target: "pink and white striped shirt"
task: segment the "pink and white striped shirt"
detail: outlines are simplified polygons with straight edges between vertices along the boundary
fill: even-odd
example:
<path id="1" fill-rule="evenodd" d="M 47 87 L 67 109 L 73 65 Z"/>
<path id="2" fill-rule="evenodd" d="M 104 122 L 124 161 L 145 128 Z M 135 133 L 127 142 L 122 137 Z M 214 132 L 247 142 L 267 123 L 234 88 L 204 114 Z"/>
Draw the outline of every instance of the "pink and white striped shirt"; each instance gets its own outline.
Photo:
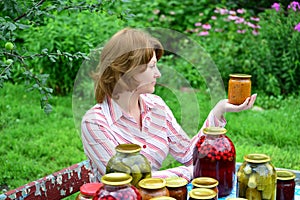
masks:
<path id="1" fill-rule="evenodd" d="M 178 176 L 186 178 L 188 181 L 192 179 L 192 154 L 194 145 L 202 133 L 203 128 L 209 126 L 220 126 L 224 127 L 226 123 L 225 119 L 219 120 L 211 112 L 205 122 L 198 134 L 191 139 L 188 136 L 177 122 L 171 110 L 159 96 L 152 94 L 142 94 L 140 97 L 141 115 L 142 127 L 141 130 L 135 119 L 123 111 L 119 105 L 110 98 L 106 98 L 101 104 L 97 104 L 87 111 L 83 118 L 81 126 L 83 147 L 86 154 L 92 165 L 92 169 L 96 178 L 100 180 L 101 176 L 105 174 L 107 164 L 109 160 L 115 153 L 115 147 L 120 144 L 125 143 L 135 143 L 142 147 L 141 153 L 146 157 L 151 164 L 153 177 L 161 177 Z M 169 153 L 179 162 L 184 165 L 166 170 L 160 170 L 163 162 Z"/>

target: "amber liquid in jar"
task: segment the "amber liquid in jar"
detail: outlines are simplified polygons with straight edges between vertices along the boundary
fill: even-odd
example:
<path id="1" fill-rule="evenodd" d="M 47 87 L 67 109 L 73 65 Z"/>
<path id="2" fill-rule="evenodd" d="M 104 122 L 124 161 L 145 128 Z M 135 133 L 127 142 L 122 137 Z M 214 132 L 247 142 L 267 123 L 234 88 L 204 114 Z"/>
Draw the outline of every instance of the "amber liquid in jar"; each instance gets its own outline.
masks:
<path id="1" fill-rule="evenodd" d="M 277 176 L 277 185 L 276 200 L 294 200 L 295 188 L 295 174 L 289 171 L 283 170 L 278 170 L 277 172 L 276 170 Z"/>
<path id="2" fill-rule="evenodd" d="M 251 96 L 251 75 L 243 74 L 230 74 L 230 77 L 228 85 L 228 97 L 229 103 L 236 105 L 239 105 L 243 103 L 247 98 Z"/>
<path id="3" fill-rule="evenodd" d="M 169 191 L 166 186 L 166 180 L 161 178 L 147 178 L 140 180 L 138 184 L 139 186 L 139 192 L 142 198 L 142 200 L 149 200 L 152 198 L 158 197 L 165 196 L 169 197 Z"/>
<path id="4" fill-rule="evenodd" d="M 185 179 L 181 177 L 168 177 L 170 178 L 166 178 L 166 186 L 169 191 L 169 195 L 177 200 L 186 200 L 187 198 L 187 189 L 186 185 L 188 184 L 188 181 Z"/>

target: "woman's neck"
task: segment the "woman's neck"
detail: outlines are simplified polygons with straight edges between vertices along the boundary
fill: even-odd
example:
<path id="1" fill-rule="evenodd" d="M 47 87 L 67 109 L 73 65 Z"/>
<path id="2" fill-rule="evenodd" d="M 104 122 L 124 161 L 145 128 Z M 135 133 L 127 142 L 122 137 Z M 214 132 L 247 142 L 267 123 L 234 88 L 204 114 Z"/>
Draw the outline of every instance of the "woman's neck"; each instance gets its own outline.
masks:
<path id="1" fill-rule="evenodd" d="M 127 113 L 132 116 L 134 116 L 138 114 L 136 113 L 140 113 L 139 100 L 139 95 L 138 95 L 134 93 L 128 92 L 124 92 L 119 94 L 119 98 L 114 100 L 116 101 L 115 102 Z"/>

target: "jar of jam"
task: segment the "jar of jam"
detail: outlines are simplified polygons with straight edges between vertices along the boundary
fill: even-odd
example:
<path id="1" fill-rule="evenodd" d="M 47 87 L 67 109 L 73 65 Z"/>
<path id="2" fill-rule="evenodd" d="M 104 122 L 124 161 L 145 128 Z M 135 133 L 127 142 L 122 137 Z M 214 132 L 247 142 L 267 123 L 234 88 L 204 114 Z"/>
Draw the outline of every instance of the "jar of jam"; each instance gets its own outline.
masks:
<path id="1" fill-rule="evenodd" d="M 244 161 L 238 170 L 237 175 L 237 197 L 240 197 L 248 199 L 253 199 L 276 200 L 276 172 L 274 167 L 271 163 L 270 157 L 264 154 L 249 154 L 244 157 Z"/>
<path id="2" fill-rule="evenodd" d="M 108 162 L 106 168 L 106 173 L 120 172 L 125 173 L 126 173 L 132 176 L 132 179 L 131 184 L 135 186 L 136 187 L 138 187 L 138 182 L 143 179 L 146 178 L 150 178 L 151 176 L 151 167 L 149 162 L 145 156 L 140 153 L 141 149 L 140 145 L 134 144 L 121 144 L 117 146 L 116 145 L 115 151 L 116 149 L 116 154 L 113 156 L 111 158 Z"/>
<path id="3" fill-rule="evenodd" d="M 210 177 L 197 177 L 199 178 L 194 178 L 191 183 L 192 183 L 194 189 L 195 188 L 206 188 L 214 190 L 218 195 L 218 186 L 219 182 L 215 179 Z"/>
<path id="4" fill-rule="evenodd" d="M 87 184 L 83 184 L 80 188 L 80 193 L 77 195 L 76 200 L 90 200 L 94 198 L 92 197 L 94 197 L 96 193 L 100 188 L 103 184 L 101 183 L 85 183 Z"/>
<path id="5" fill-rule="evenodd" d="M 217 200 L 217 195 L 216 197 L 217 193 L 216 192 L 210 189 L 204 188 L 196 188 L 192 189 L 189 193 L 189 200 Z"/>
<path id="6" fill-rule="evenodd" d="M 178 200 L 186 200 L 187 198 L 187 187 L 188 181 L 185 179 L 181 177 L 170 177 L 165 179 L 166 181 L 166 186 L 169 191 L 169 196 L 174 198 Z"/>
<path id="7" fill-rule="evenodd" d="M 104 185 L 97 191 L 95 196 L 94 196 L 93 200 L 126 200 L 131 199 L 138 200 L 142 200 L 141 196 L 138 189 L 129 183 L 132 181 L 132 177 L 129 175 L 125 173 L 110 173 L 103 176 L 102 175 L 101 181 Z"/>
<path id="8" fill-rule="evenodd" d="M 235 148 L 233 143 L 226 135 L 227 130 L 225 128 L 217 127 L 208 127 L 202 130 L 204 134 L 200 137 L 195 146 L 193 152 L 193 172 L 194 178 L 203 177 L 210 177 L 215 179 L 219 182 L 218 189 L 218 197 L 224 197 L 229 195 L 232 191 L 234 187 L 235 174 L 236 170 L 235 166 L 236 162 L 236 153 Z"/>
<path id="9" fill-rule="evenodd" d="M 228 85 L 228 99 L 229 103 L 233 104 L 238 105 L 242 104 L 246 99 L 247 98 L 251 96 L 251 75 L 243 74 L 230 74 L 230 77 Z"/>
<path id="10" fill-rule="evenodd" d="M 145 178 L 147 179 L 142 179 L 139 183 L 139 191 L 141 195 L 143 200 L 148 200 L 155 197 L 166 196 L 170 196 L 169 193 L 169 191 L 166 186 L 166 180 L 161 178 Z"/>
<path id="11" fill-rule="evenodd" d="M 296 177 L 294 173 L 290 171 L 284 170 L 278 170 L 276 171 L 277 177 L 277 186 L 276 199 L 279 200 L 294 200 L 295 190 L 295 179 Z"/>

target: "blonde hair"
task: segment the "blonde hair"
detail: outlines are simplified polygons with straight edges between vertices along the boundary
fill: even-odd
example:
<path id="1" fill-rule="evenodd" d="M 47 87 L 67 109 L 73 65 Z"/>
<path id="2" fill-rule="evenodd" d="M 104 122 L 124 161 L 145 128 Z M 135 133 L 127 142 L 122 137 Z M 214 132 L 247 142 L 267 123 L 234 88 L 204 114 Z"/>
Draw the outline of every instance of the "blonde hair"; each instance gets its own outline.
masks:
<path id="1" fill-rule="evenodd" d="M 96 71 L 92 76 L 95 82 L 95 98 L 98 103 L 102 103 L 105 97 L 117 98 L 119 93 L 124 89 L 131 91 L 137 87 L 139 83 L 133 79 L 133 75 L 145 71 L 147 66 L 153 56 L 155 51 L 157 60 L 159 60 L 163 54 L 163 47 L 159 41 L 145 32 L 137 29 L 125 28 L 113 35 L 111 39 L 107 42 L 102 51 L 100 57 L 100 61 Z"/>

